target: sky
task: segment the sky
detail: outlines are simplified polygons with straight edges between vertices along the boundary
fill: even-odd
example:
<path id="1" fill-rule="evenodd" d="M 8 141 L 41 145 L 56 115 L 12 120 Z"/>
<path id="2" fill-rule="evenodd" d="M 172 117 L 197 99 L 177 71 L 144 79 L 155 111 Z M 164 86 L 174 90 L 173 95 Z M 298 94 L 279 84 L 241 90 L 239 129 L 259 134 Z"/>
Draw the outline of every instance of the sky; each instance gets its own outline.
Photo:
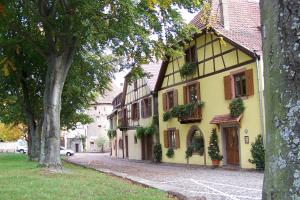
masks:
<path id="1" fill-rule="evenodd" d="M 114 86 L 116 86 L 122 88 L 123 85 L 122 85 L 124 82 L 124 78 L 125 76 L 128 72 L 128 70 L 124 71 L 118 73 L 115 73 L 115 79 L 113 81 Z M 183 18 L 186 23 L 190 22 L 197 13 L 190 13 L 186 10 L 184 9 L 180 9 L 180 12 Z"/>

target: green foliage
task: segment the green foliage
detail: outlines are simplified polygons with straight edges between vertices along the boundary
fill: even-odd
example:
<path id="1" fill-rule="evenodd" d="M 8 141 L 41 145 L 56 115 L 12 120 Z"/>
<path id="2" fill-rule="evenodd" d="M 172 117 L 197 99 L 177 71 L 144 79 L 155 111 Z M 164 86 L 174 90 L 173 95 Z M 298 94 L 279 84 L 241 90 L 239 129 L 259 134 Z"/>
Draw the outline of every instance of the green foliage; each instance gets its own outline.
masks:
<path id="1" fill-rule="evenodd" d="M 193 146 L 188 146 L 185 152 L 185 157 L 187 160 L 188 163 L 189 158 L 192 157 L 193 153 Z"/>
<path id="2" fill-rule="evenodd" d="M 145 135 L 153 135 L 154 133 L 154 127 L 152 126 L 147 127 L 145 129 L 145 133 L 144 131 Z"/>
<path id="3" fill-rule="evenodd" d="M 210 140 L 208 149 L 208 153 L 212 161 L 213 160 L 222 160 L 224 156 L 220 155 L 220 152 L 218 142 L 218 137 L 216 129 L 214 129 L 216 128 L 212 129 L 212 133 L 210 137 Z"/>
<path id="4" fill-rule="evenodd" d="M 145 133 L 145 128 L 143 127 L 138 127 L 136 130 L 136 137 L 139 139 L 141 139 Z"/>
<path id="5" fill-rule="evenodd" d="M 167 111 L 163 114 L 163 121 L 167 121 L 172 118 L 171 112 Z"/>
<path id="6" fill-rule="evenodd" d="M 255 141 L 255 142 L 251 144 L 251 154 L 253 159 L 249 159 L 249 162 L 256 165 L 256 169 L 264 169 L 265 167 L 265 151 L 263 143 L 263 140 L 261 135 L 258 135 L 258 136 Z"/>
<path id="7" fill-rule="evenodd" d="M 192 140 L 192 145 L 194 152 L 197 152 L 201 154 L 199 155 L 203 155 L 204 153 L 204 140 L 203 135 L 201 135 L 199 136 L 194 138 L 193 142 Z"/>
<path id="8" fill-rule="evenodd" d="M 229 108 L 230 106 L 230 115 L 233 117 L 238 117 L 244 112 L 245 108 L 243 101 L 241 98 L 236 99 L 232 100 L 232 103 L 231 101 Z"/>
<path id="9" fill-rule="evenodd" d="M 136 135 L 138 139 L 140 139 L 145 135 L 154 135 L 155 131 L 155 129 L 153 125 L 152 125 L 148 127 L 138 127 L 136 130 Z"/>
<path id="10" fill-rule="evenodd" d="M 191 75 L 194 74 L 197 68 L 197 64 L 195 63 L 186 63 L 181 67 L 180 72 L 180 74 L 182 78 L 186 78 Z"/>
<path id="11" fill-rule="evenodd" d="M 162 148 L 160 143 L 156 143 L 154 146 L 154 162 L 159 163 L 161 162 L 162 158 Z"/>
<path id="12" fill-rule="evenodd" d="M 173 148 L 168 148 L 167 153 L 166 151 L 166 156 L 169 158 L 173 158 L 174 156 L 174 152 Z"/>
<path id="13" fill-rule="evenodd" d="M 115 137 L 117 133 L 116 130 L 110 129 L 107 131 L 107 137 L 108 135 L 109 139 L 111 139 Z"/>

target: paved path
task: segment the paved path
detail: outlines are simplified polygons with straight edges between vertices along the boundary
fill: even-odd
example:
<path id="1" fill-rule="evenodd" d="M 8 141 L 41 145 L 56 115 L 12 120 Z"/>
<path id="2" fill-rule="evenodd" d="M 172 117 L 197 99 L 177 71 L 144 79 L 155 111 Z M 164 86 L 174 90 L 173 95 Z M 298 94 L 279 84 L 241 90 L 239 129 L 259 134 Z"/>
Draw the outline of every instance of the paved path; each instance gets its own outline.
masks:
<path id="1" fill-rule="evenodd" d="M 67 159 L 71 162 L 91 167 L 103 172 L 110 173 L 129 179 L 166 191 L 170 191 L 178 193 L 192 199 L 199 197 L 206 197 L 207 200 L 257 200 L 261 199 L 263 179 L 263 174 L 258 172 L 240 171 L 236 171 L 221 169 L 215 169 L 196 167 L 175 166 L 164 164 L 155 164 L 138 161 L 134 161 L 112 158 L 107 154 L 83 153 L 85 154 L 77 154 Z"/>

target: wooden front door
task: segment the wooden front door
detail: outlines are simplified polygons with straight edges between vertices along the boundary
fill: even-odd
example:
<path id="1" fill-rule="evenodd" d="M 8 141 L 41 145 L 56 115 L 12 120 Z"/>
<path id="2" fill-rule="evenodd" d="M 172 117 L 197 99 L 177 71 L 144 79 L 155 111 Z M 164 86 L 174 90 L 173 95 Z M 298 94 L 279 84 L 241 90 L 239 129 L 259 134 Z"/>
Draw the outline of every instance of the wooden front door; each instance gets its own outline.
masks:
<path id="1" fill-rule="evenodd" d="M 128 136 L 125 136 L 125 141 L 126 155 L 127 159 L 129 155 L 128 144 Z"/>
<path id="2" fill-rule="evenodd" d="M 142 160 L 152 160 L 152 152 L 153 140 L 152 136 L 144 136 L 141 138 L 142 156 Z"/>
<path id="3" fill-rule="evenodd" d="M 224 131 L 225 129 L 226 146 L 227 164 L 238 165 L 239 165 L 239 144 L 238 129 L 234 127 L 230 127 L 232 128 L 225 128 Z"/>

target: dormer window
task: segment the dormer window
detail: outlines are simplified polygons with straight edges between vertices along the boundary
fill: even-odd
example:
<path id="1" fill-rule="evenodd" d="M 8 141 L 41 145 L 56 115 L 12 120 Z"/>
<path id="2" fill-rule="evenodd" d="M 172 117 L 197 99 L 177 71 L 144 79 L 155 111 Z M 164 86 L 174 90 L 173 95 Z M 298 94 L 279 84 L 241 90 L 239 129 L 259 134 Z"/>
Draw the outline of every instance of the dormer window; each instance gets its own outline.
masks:
<path id="1" fill-rule="evenodd" d="M 195 45 L 185 50 L 185 61 L 186 63 L 190 63 L 197 62 L 196 47 Z"/>

